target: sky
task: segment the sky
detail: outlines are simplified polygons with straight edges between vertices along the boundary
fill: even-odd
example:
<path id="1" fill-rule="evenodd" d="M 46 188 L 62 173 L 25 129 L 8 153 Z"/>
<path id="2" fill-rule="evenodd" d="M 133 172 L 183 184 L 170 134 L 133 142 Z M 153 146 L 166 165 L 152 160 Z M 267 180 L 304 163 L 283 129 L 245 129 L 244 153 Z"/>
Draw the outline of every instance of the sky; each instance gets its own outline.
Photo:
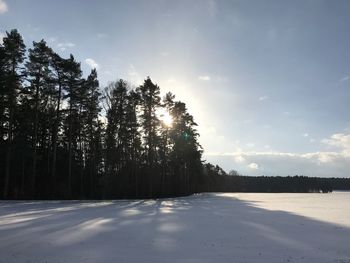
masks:
<path id="1" fill-rule="evenodd" d="M 0 42 L 6 31 L 17 28 L 28 46 L 34 41 L 45 39 L 52 48 L 66 58 L 71 52 L 81 63 L 86 76 L 92 68 L 97 67 L 101 87 L 106 86 L 108 82 L 122 77 L 137 86 L 148 76 L 161 87 L 162 95 L 169 91 L 185 103 L 198 124 L 201 144 L 204 150 L 203 159 L 221 166 L 227 171 L 233 169 L 244 175 L 293 175 L 350 177 L 350 1 L 344 0 L 331 1 L 315 0 L 252 0 L 248 1 L 222 0 L 141 0 L 137 1 L 93 0 L 0 0 Z"/>

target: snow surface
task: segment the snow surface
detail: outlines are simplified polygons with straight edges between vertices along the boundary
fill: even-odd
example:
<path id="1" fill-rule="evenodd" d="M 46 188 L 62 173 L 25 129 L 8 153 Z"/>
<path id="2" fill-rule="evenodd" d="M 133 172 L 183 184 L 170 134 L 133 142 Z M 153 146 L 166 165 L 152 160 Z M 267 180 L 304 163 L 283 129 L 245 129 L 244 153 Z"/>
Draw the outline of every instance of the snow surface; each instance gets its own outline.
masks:
<path id="1" fill-rule="evenodd" d="M 194 263 L 243 262 L 327 262 L 350 263 L 350 192 L 337 192 L 330 194 L 273 194 L 251 193 L 224 193 L 202 194 L 180 198 L 155 200 L 113 201 L 92 201 L 86 202 L 76 201 L 24 202 L 4 201 L 0 202 L 0 262 L 50 263 L 65 262 L 139 262 L 146 263 L 189 262 Z"/>

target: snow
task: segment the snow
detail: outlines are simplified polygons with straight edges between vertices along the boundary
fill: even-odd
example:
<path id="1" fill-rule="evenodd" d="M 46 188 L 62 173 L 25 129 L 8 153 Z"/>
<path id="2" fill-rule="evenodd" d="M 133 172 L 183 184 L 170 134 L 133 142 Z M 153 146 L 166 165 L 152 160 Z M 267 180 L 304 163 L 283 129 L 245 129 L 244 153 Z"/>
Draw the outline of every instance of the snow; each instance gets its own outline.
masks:
<path id="1" fill-rule="evenodd" d="M 274 194 L 252 193 L 219 193 L 201 194 L 188 197 L 156 200 L 108 201 L 42 201 L 38 202 L 26 201 L 21 202 L 7 201 L 0 202 L 0 262 L 50 263 L 67 262 L 148 262 L 156 263 L 179 262 L 203 263 L 232 262 L 350 262 L 350 192 L 338 192 L 330 194 Z"/>

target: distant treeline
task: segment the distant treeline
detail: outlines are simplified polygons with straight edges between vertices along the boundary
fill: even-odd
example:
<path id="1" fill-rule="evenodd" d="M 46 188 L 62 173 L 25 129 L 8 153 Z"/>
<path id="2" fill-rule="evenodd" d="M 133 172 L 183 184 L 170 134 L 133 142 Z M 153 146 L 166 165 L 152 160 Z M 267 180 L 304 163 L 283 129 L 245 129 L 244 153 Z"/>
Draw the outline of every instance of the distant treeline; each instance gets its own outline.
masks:
<path id="1" fill-rule="evenodd" d="M 325 193 L 331 192 L 335 190 L 346 190 L 350 191 L 350 178 L 325 178 L 317 177 L 295 176 L 289 176 L 285 177 L 279 176 L 246 176 L 238 175 L 235 171 L 228 174 L 218 166 L 214 166 L 210 164 L 205 164 L 205 173 L 207 185 L 206 189 L 203 191 L 214 192 L 276 192 L 274 193 L 283 192 L 295 192 L 316 193 L 320 192 Z"/>
<path id="2" fill-rule="evenodd" d="M 134 198 L 175 196 L 207 191 L 266 191 L 281 192 L 286 191 L 301 192 L 330 191 L 333 185 L 329 186 L 328 181 L 302 177 L 284 178 L 263 177 L 259 178 L 227 175 L 220 167 L 202 162 L 202 149 L 198 142 L 197 124 L 187 110 L 185 103 L 175 100 L 174 94 L 168 93 L 161 99 L 160 89 L 149 77 L 140 86 L 132 88 L 123 80 L 116 81 L 101 89 L 95 68 L 84 79 L 80 63 L 76 61 L 73 55 L 68 58 L 63 58 L 47 45 L 46 41 L 33 42 L 33 46 L 27 50 L 22 38 L 16 29 L 6 33 L 0 48 L 0 196 L 5 199 L 67 199 Z"/>

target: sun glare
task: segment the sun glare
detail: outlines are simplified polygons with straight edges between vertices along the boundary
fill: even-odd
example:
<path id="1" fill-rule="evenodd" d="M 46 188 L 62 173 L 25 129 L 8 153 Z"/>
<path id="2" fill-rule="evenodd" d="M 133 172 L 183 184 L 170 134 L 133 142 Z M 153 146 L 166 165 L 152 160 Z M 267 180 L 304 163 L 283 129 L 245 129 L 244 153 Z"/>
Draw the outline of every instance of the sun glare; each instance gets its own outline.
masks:
<path id="1" fill-rule="evenodd" d="M 172 125 L 173 120 L 172 117 L 166 110 L 162 109 L 163 110 L 159 110 L 159 118 L 164 124 L 165 125 L 169 127 L 173 126 Z"/>

